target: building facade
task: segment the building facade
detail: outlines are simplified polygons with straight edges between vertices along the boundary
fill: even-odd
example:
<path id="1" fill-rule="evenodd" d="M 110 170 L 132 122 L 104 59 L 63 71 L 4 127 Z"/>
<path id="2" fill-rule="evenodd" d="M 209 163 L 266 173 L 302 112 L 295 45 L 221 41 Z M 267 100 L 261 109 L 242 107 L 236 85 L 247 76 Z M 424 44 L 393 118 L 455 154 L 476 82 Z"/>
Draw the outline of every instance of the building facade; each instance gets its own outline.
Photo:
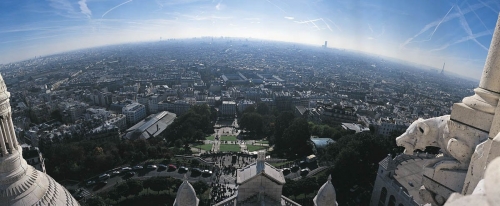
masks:
<path id="1" fill-rule="evenodd" d="M 131 103 L 133 104 L 126 105 L 126 106 L 122 108 L 122 115 L 123 113 L 126 117 L 127 123 L 128 125 L 132 125 L 140 121 L 146 117 L 146 108 L 144 105 L 137 103 Z"/>
<path id="2" fill-rule="evenodd" d="M 236 103 L 233 101 L 223 101 L 221 106 L 220 107 L 220 114 L 223 116 L 230 117 L 234 117 L 236 113 Z"/>
<path id="3" fill-rule="evenodd" d="M 36 169 L 44 173 L 46 173 L 44 161 L 44 159 L 41 152 L 40 151 L 37 147 L 31 147 L 27 145 L 22 145 L 23 151 L 23 157 L 27 162 L 28 164 L 32 166 Z"/>

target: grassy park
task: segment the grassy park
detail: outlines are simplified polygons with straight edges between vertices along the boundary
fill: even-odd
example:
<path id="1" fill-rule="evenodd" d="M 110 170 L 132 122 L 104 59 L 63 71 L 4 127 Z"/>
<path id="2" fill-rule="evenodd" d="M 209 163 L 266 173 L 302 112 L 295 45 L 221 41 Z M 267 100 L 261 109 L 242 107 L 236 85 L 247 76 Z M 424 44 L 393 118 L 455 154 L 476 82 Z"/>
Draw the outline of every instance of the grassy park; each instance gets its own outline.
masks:
<path id="1" fill-rule="evenodd" d="M 240 149 L 239 145 L 231 144 L 221 144 L 219 150 L 219 151 L 224 152 L 239 152 L 240 150 Z"/>
<path id="2" fill-rule="evenodd" d="M 206 137 L 206 140 L 209 140 L 214 141 L 215 140 L 215 136 L 213 135 L 209 135 L 211 136 Z"/>
<path id="3" fill-rule="evenodd" d="M 224 141 L 237 141 L 237 140 L 236 136 L 221 136 L 221 140 Z"/>
<path id="4" fill-rule="evenodd" d="M 213 145 L 211 144 L 205 144 L 201 145 L 196 145 L 192 147 L 197 148 L 198 148 L 202 150 L 209 151 L 211 150 Z"/>
<path id="5" fill-rule="evenodd" d="M 258 141 L 254 143 L 256 144 L 269 144 L 269 141 L 265 140 L 261 140 L 263 141 Z"/>
<path id="6" fill-rule="evenodd" d="M 256 151 L 258 150 L 262 150 L 267 148 L 266 146 L 254 145 L 245 145 L 247 146 L 247 150 L 250 152 Z"/>

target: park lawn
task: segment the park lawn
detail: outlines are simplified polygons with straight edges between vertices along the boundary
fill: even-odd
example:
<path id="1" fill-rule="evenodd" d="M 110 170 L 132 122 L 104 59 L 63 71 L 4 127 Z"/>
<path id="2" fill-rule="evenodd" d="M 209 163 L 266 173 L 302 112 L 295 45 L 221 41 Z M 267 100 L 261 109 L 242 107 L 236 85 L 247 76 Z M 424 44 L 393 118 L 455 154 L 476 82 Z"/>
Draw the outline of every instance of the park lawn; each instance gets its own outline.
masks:
<path id="1" fill-rule="evenodd" d="M 265 140 L 261 140 L 263 141 L 258 141 L 254 143 L 256 144 L 269 144 L 269 141 Z"/>
<path id="2" fill-rule="evenodd" d="M 197 145 L 192 147 L 197 148 L 207 151 L 210 151 L 211 150 L 213 145 L 211 144 L 205 144 L 201 145 Z"/>
<path id="3" fill-rule="evenodd" d="M 215 140 L 215 136 L 213 135 L 209 135 L 211 136 L 206 137 L 206 140 L 209 140 L 214 141 Z"/>
<path id="4" fill-rule="evenodd" d="M 254 145 L 247 145 L 247 149 L 250 153 L 251 152 L 264 149 L 268 148 L 266 146 Z"/>
<path id="5" fill-rule="evenodd" d="M 221 136 L 221 140 L 224 141 L 237 141 L 237 140 L 236 136 Z"/>
<path id="6" fill-rule="evenodd" d="M 222 152 L 239 152 L 240 150 L 240 149 L 239 145 L 231 144 L 221 144 L 219 150 Z"/>

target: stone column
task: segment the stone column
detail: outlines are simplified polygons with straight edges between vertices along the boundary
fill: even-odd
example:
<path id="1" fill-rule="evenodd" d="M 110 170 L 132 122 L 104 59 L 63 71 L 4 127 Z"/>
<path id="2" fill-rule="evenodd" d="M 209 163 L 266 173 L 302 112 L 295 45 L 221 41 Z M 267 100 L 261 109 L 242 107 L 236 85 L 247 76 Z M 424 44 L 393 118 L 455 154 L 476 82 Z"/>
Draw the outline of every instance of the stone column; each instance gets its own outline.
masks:
<path id="1" fill-rule="evenodd" d="M 473 96 L 464 98 L 463 103 L 469 107 L 478 110 L 474 113 L 470 112 L 469 121 L 466 122 L 477 122 L 486 126 L 486 122 L 490 121 L 491 123 L 488 130 L 482 130 L 488 134 L 488 139 L 476 145 L 467 173 L 462 194 L 471 194 L 478 183 L 483 176 L 486 167 L 491 160 L 500 154 L 497 152 L 500 147 L 500 139 L 494 137 L 500 132 L 500 106 L 498 100 L 500 96 L 500 15 L 499 15 L 484 68 L 479 87 L 475 89 L 475 95 Z M 466 119 L 466 114 L 460 119 Z M 481 113 L 483 111 L 483 115 L 473 115 Z M 453 109 L 452 114 L 457 112 Z M 495 105 L 492 112 L 492 105 Z M 456 104 L 452 107 L 455 109 Z M 473 136 L 469 136 L 469 138 L 473 138 Z"/>
<path id="2" fill-rule="evenodd" d="M 10 141 L 12 141 L 12 146 L 14 150 L 17 150 L 17 142 L 16 135 L 11 134 L 13 133 L 12 129 L 14 128 L 10 127 L 10 123 L 8 119 L 11 118 L 7 116 L 7 119 L 3 119 L 2 122 L 2 123 L 6 125 L 4 126 L 6 131 L 10 138 Z"/>
<path id="3" fill-rule="evenodd" d="M 15 146 L 15 141 L 16 143 L 15 139 L 12 138 L 8 129 L 8 125 L 6 119 L 3 119 L 1 120 L 2 130 L 5 135 L 9 140 L 10 144 L 11 142 L 12 151 L 16 150 L 17 148 Z"/>
<path id="4" fill-rule="evenodd" d="M 13 139 L 15 148 L 17 149 L 18 145 L 19 146 L 16 136 L 14 128 L 12 121 L 12 119 L 11 114 L 9 114 L 6 120 L 7 124 L 7 127 L 11 136 Z"/>
<path id="5" fill-rule="evenodd" d="M 488 54 L 481 78 L 479 85 L 479 87 L 475 89 L 475 96 L 467 97 L 463 99 L 463 103 L 473 108 L 489 113 L 493 114 L 497 105 L 500 94 L 500 70 L 498 66 L 500 65 L 500 14 L 499 16 L 499 20 L 497 20 L 495 31 L 493 35 Z"/>
<path id="6" fill-rule="evenodd" d="M 469 97 L 465 97 L 462 101 L 463 103 L 454 104 L 453 107 L 451 119 L 479 129 L 485 132 L 489 133 L 493 120 L 493 119 L 500 95 L 500 21 L 497 22 L 486 61 L 478 88 L 474 89 L 475 94 Z"/>
<path id="7" fill-rule="evenodd" d="M 11 148 L 11 150 L 13 146 L 12 145 L 11 139 L 10 138 L 6 133 L 4 129 L 3 121 L 0 121 L 0 131 L 1 135 L 5 141 L 6 146 L 8 144 Z"/>
<path id="8" fill-rule="evenodd" d="M 0 151 L 1 152 L 3 153 L 1 154 L 7 155 L 8 153 L 5 142 L 5 138 L 4 136 L 0 134 L 0 146 L 2 147 Z"/>

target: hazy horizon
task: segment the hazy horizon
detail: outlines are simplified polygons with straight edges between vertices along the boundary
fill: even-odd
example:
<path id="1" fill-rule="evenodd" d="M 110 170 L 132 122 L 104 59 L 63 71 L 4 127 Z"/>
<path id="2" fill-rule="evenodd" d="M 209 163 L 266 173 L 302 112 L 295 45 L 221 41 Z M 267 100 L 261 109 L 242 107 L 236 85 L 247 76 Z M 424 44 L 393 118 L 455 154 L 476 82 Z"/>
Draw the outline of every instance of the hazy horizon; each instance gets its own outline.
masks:
<path id="1" fill-rule="evenodd" d="M 161 39 L 218 36 L 269 40 L 298 43 L 319 46 L 328 40 L 328 47 L 351 50 L 403 60 L 440 69 L 446 61 L 446 71 L 477 79 L 481 76 L 484 63 L 500 9 L 500 3 L 495 1 L 474 0 L 458 2 L 454 1 L 359 1 L 355 2 L 337 1 L 286 1 L 278 0 L 244 1 L 181 0 L 165 1 L 155 0 L 133 1 L 115 0 L 111 1 L 89 0 L 49 0 L 45 1 L 2 1 L 0 9 L 3 18 L 0 28 L 0 64 L 4 64 L 75 50 L 100 46 L 136 42 L 157 41 Z"/>

